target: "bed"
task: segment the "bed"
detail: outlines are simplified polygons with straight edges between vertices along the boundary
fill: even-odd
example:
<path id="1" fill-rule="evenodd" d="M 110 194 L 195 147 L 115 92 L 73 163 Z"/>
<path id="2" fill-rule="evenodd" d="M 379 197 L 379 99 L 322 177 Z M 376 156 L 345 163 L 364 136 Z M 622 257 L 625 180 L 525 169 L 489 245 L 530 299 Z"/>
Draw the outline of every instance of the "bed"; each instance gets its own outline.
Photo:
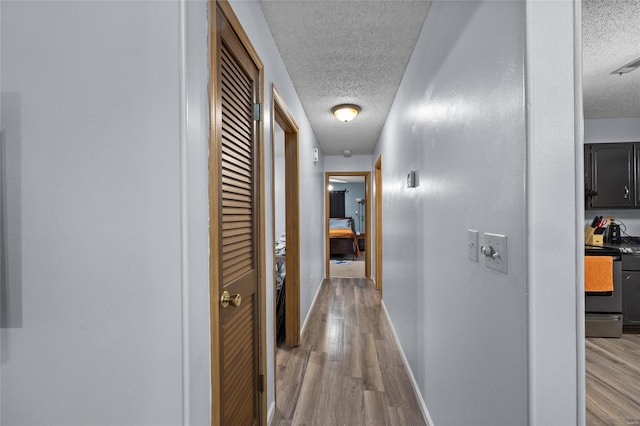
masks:
<path id="1" fill-rule="evenodd" d="M 354 223 L 352 217 L 342 217 L 338 218 L 329 218 L 330 257 L 338 255 L 351 255 L 355 260 L 360 254 L 357 238 L 354 229 Z"/>

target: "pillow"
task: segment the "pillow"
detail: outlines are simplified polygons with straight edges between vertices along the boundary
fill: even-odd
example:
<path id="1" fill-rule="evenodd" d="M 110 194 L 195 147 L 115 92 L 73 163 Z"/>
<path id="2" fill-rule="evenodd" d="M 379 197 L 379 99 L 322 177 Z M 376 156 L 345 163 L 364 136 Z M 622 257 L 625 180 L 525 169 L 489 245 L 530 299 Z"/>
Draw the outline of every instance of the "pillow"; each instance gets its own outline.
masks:
<path id="1" fill-rule="evenodd" d="M 350 229 L 351 228 L 350 219 L 344 219 L 330 218 L 329 223 L 329 227 L 330 229 L 341 228 L 346 228 Z"/>

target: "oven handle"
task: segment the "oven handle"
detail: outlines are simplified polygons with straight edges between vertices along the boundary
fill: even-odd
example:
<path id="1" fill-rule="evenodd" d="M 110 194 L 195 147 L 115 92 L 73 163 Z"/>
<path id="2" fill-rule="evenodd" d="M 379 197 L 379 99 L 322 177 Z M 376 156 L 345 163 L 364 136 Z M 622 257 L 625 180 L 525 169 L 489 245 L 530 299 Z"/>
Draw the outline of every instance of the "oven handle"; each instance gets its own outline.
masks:
<path id="1" fill-rule="evenodd" d="M 592 316 L 589 317 L 589 321 L 599 321 L 603 322 L 616 321 L 620 321 L 621 317 L 618 315 L 607 315 L 607 316 L 600 314 Z"/>

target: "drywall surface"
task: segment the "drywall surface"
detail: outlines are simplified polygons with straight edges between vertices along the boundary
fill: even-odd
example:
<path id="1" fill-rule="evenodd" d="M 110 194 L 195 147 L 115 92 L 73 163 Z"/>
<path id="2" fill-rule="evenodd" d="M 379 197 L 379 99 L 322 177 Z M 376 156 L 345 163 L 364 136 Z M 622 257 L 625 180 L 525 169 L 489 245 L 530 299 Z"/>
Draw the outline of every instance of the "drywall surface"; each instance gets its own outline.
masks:
<path id="1" fill-rule="evenodd" d="M 436 425 L 527 425 L 527 349 L 525 164 L 526 140 L 524 89 L 524 2 L 479 2 L 434 2 L 431 8 L 373 156 L 382 155 L 383 187 L 383 298 L 432 419 Z M 508 273 L 504 274 L 467 259 L 467 229 L 507 235 Z M 406 176 L 411 170 L 417 171 L 419 186 L 407 189 Z"/>
<path id="2" fill-rule="evenodd" d="M 1 2 L 2 126 L 13 164 L 11 194 L 20 200 L 19 217 L 11 216 L 9 225 L 21 259 L 9 285 L 21 289 L 21 324 L 2 330 L 1 393 L 2 424 L 64 425 L 174 425 L 183 423 L 180 146 L 180 4 L 176 2 L 5 2 Z"/>
<path id="3" fill-rule="evenodd" d="M 232 7 L 261 59 L 264 65 L 264 114 L 263 127 L 265 138 L 265 175 L 266 203 L 267 289 L 273 288 L 273 274 L 267 271 L 273 271 L 273 256 L 274 238 L 272 226 L 272 191 L 271 150 L 272 102 L 271 89 L 274 84 L 299 126 L 299 160 L 301 233 L 300 238 L 301 325 L 308 314 L 314 295 L 324 276 L 324 165 L 321 153 L 319 163 L 313 163 L 313 148 L 317 147 L 316 139 L 269 30 L 258 2 L 238 0 L 231 2 Z M 273 300 L 274 295 L 267 293 L 267 397 L 269 406 L 274 402 L 274 381 Z"/>
<path id="4" fill-rule="evenodd" d="M 582 175 L 583 161 L 581 135 L 582 121 L 580 92 L 579 67 L 580 24 L 573 21 L 580 16 L 580 2 L 548 2 L 531 0 L 526 2 L 526 30 L 527 158 L 526 170 L 527 224 L 528 337 L 529 425 L 555 425 L 582 424 L 584 413 L 584 340 L 583 267 L 584 247 L 581 233 L 576 233 L 581 221 L 583 201 L 577 199 L 583 194 Z"/>
<path id="5" fill-rule="evenodd" d="M 324 167 L 326 172 L 338 172 L 367 171 L 373 171 L 372 155 L 355 155 L 348 157 L 334 155 L 332 156 L 325 156 L 324 161 Z"/>
<path id="6" fill-rule="evenodd" d="M 183 424 L 202 425 L 211 424 L 211 372 L 209 272 L 209 117 L 209 90 L 208 18 L 206 1 L 180 0 L 181 12 L 182 57 L 180 61 L 183 65 L 181 76 L 181 118 L 183 134 L 181 140 L 182 244 L 182 264 L 183 366 Z"/>
<path id="7" fill-rule="evenodd" d="M 612 119 L 588 119 L 584 120 L 584 143 L 590 143 L 619 142 L 640 142 L 640 118 L 616 118 Z"/>

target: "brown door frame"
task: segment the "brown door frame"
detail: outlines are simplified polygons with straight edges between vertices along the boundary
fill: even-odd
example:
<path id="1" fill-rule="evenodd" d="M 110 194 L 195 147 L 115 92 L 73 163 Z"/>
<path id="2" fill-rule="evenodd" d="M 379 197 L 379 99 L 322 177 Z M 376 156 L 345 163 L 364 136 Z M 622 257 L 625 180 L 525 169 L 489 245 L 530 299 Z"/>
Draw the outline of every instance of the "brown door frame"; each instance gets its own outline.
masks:
<path id="1" fill-rule="evenodd" d="M 375 181 L 375 262 L 375 281 L 377 290 L 382 291 L 382 155 L 380 155 L 377 160 L 374 167 Z"/>
<path id="2" fill-rule="evenodd" d="M 221 128 L 220 105 L 216 99 L 218 59 L 217 53 L 218 35 L 217 17 L 219 12 L 224 16 L 256 66 L 259 74 L 258 103 L 263 104 L 264 72 L 263 64 L 227 0 L 209 0 L 209 47 L 210 51 L 209 78 L 210 126 L 209 151 L 209 216 L 216 219 L 221 213 L 221 208 L 218 202 L 219 184 L 217 169 L 219 159 L 215 148 Z M 221 403 L 222 387 L 220 371 L 220 343 L 219 322 L 220 266 L 219 261 L 221 230 L 214 220 L 210 226 L 210 313 L 211 357 L 211 383 L 212 387 L 211 414 L 211 424 L 217 426 L 221 425 Z M 259 168 L 255 171 L 259 177 L 258 200 L 258 212 L 259 210 L 257 243 L 258 301 L 259 342 L 258 355 L 258 374 L 264 377 L 266 370 L 266 359 L 265 344 L 266 340 L 265 243 L 265 199 L 264 176 L 264 138 L 262 128 L 262 123 L 258 123 L 257 150 Z M 259 424 L 267 424 L 267 407 L 266 392 L 263 385 L 259 401 L 258 414 Z"/>
<path id="3" fill-rule="evenodd" d="M 326 250 L 325 259 L 325 276 L 330 277 L 330 252 L 329 229 L 329 193 L 328 189 L 329 181 L 329 177 L 350 176 L 363 176 L 365 179 L 365 262 L 365 278 L 371 279 L 371 247 L 370 207 L 371 181 L 371 172 L 325 172 L 325 183 L 324 187 L 325 199 L 325 246 Z"/>
<path id="4" fill-rule="evenodd" d="M 275 122 L 284 130 L 285 136 L 284 148 L 285 156 L 285 200 L 286 212 L 285 227 L 287 247 L 286 252 L 285 320 L 285 342 L 287 346 L 292 347 L 299 346 L 300 336 L 300 215 L 299 186 L 299 147 L 298 138 L 299 128 L 289 109 L 274 85 L 272 89 L 273 108 L 272 127 L 272 141 L 273 141 Z M 275 285 L 273 291 L 274 321 L 274 351 L 277 351 L 277 337 L 275 333 Z M 275 148 L 272 142 L 272 183 L 275 181 Z M 273 229 L 275 234 L 275 195 L 272 190 L 273 222 Z"/>

